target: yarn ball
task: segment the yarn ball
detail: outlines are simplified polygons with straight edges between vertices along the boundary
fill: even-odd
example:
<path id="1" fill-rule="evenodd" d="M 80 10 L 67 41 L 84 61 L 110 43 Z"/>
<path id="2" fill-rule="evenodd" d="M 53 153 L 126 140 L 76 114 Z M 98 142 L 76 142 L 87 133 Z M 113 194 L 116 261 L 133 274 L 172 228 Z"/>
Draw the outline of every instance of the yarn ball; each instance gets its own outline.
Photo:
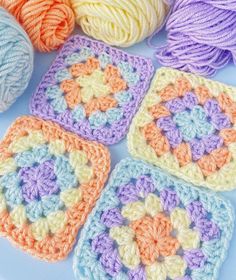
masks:
<path id="1" fill-rule="evenodd" d="M 152 34 L 155 30 L 161 26 L 169 10 L 169 6 L 165 0 L 99 0 L 101 1 L 93 0 L 71 0 L 72 6 L 74 10 L 76 18 L 76 22 L 81 26 L 84 32 L 88 35 L 112 45 L 123 47 L 127 47 L 143 40 Z"/>
<path id="2" fill-rule="evenodd" d="M 156 55 L 159 62 L 163 65 L 176 68 L 185 71 L 194 73 L 205 76 L 213 76 L 217 70 L 223 67 L 233 60 L 236 62 L 236 1 L 234 0 L 184 0 L 176 0 L 171 14 L 166 24 L 167 36 L 167 45 L 158 49 Z"/>
<path id="3" fill-rule="evenodd" d="M 0 5 L 7 9 L 10 13 L 14 15 L 27 32 L 33 44 L 39 51 L 44 52 L 48 52 L 57 49 L 62 45 L 72 32 L 74 28 L 75 19 L 74 18 L 74 14 L 70 6 L 70 1 L 68 0 L 0 0 Z"/>
<path id="4" fill-rule="evenodd" d="M 33 68 L 33 47 L 30 40 L 25 32 L 15 19 L 14 17 L 10 15 L 7 11 L 0 7 L 0 112 L 7 110 L 24 91 L 29 83 L 32 74 Z"/>

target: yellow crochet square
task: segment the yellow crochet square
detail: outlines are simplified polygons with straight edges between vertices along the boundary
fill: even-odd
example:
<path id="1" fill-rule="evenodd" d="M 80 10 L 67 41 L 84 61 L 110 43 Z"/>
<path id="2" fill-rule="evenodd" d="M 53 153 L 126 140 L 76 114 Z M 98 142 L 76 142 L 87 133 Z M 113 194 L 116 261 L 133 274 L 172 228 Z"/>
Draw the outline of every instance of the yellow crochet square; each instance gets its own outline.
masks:
<path id="1" fill-rule="evenodd" d="M 145 98 L 139 111 L 132 123 L 128 136 L 128 145 L 129 151 L 133 156 L 147 161 L 168 171 L 174 175 L 197 185 L 201 185 L 217 191 L 231 190 L 236 187 L 236 88 L 232 87 L 194 75 L 167 68 L 161 68 L 156 74 L 154 78 L 149 92 Z"/>

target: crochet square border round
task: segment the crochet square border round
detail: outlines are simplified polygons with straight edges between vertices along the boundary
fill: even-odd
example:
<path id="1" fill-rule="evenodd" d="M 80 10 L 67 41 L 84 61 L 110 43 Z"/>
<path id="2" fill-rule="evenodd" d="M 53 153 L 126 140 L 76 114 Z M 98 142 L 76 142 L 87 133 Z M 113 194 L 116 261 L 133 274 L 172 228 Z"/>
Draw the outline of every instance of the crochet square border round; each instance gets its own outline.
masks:
<path id="1" fill-rule="evenodd" d="M 216 280 L 221 266 L 226 256 L 234 225 L 234 212 L 230 203 L 219 196 L 209 191 L 201 190 L 146 163 L 128 158 L 120 162 L 112 173 L 109 182 L 102 195 L 97 205 L 92 212 L 83 229 L 75 251 L 73 267 L 77 279 L 91 279 L 154 280 L 177 280 L 197 280 L 201 279 Z"/>
<path id="2" fill-rule="evenodd" d="M 163 68 L 158 70 L 154 79 L 151 87 L 131 125 L 128 137 L 128 147 L 129 151 L 133 156 L 147 161 L 170 172 L 172 174 L 192 183 L 210 188 L 216 191 L 230 190 L 236 188 L 236 89 L 232 87 L 194 75 L 167 68 Z"/>
<path id="3" fill-rule="evenodd" d="M 87 141 L 60 128 L 57 124 L 32 117 L 25 116 L 16 120 L 9 129 L 6 135 L 0 144 L 0 235 L 7 238 L 18 247 L 41 259 L 48 261 L 56 261 L 66 258 L 75 243 L 77 234 L 99 197 L 108 175 L 110 168 L 110 156 L 108 150 L 101 144 Z"/>
<path id="4" fill-rule="evenodd" d="M 126 134 L 132 119 L 138 108 L 149 86 L 154 70 L 151 60 L 146 58 L 129 54 L 100 42 L 96 41 L 80 36 L 74 36 L 69 39 L 64 46 L 53 63 L 49 70 L 43 78 L 31 101 L 31 110 L 32 114 L 47 120 L 51 120 L 56 122 L 68 130 L 73 132 L 89 140 L 94 140 L 109 145 L 119 142 Z"/>

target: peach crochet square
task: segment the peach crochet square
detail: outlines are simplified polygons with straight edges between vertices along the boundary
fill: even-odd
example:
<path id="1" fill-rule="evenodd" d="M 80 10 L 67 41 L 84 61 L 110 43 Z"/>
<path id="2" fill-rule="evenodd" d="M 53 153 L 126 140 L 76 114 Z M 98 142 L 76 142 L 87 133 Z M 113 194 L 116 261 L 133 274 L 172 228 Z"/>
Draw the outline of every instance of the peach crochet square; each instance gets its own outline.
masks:
<path id="1" fill-rule="evenodd" d="M 56 261 L 66 258 L 73 247 L 79 230 L 99 197 L 110 170 L 110 158 L 108 150 L 100 144 L 84 140 L 73 134 L 65 131 L 55 124 L 32 117 L 21 117 L 11 126 L 0 145 L 0 235 L 5 236 L 17 246 L 35 256 L 48 261 Z"/>

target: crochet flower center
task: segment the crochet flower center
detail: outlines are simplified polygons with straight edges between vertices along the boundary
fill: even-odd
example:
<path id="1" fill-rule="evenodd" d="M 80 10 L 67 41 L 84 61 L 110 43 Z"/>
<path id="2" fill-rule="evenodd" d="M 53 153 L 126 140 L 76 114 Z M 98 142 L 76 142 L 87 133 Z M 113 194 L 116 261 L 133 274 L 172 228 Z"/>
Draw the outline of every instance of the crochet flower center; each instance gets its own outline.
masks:
<path id="1" fill-rule="evenodd" d="M 176 252 L 180 245 L 177 239 L 171 236 L 172 227 L 169 219 L 162 214 L 157 214 L 154 218 L 147 216 L 139 220 L 132 223 L 131 227 L 135 233 L 135 238 L 138 246 L 142 261 L 146 265 L 150 265 L 156 261 L 160 256 L 171 256 L 176 254 Z"/>
<path id="2" fill-rule="evenodd" d="M 54 166 L 53 161 L 50 160 L 43 163 L 37 166 L 33 167 L 26 167 L 22 168 L 20 172 L 20 176 L 22 180 L 22 195 L 25 201 L 25 202 L 29 203 L 32 201 L 41 199 L 41 197 L 58 193 L 59 189 L 58 185 L 55 183 L 56 179 L 56 175 L 55 175 L 53 170 Z"/>

